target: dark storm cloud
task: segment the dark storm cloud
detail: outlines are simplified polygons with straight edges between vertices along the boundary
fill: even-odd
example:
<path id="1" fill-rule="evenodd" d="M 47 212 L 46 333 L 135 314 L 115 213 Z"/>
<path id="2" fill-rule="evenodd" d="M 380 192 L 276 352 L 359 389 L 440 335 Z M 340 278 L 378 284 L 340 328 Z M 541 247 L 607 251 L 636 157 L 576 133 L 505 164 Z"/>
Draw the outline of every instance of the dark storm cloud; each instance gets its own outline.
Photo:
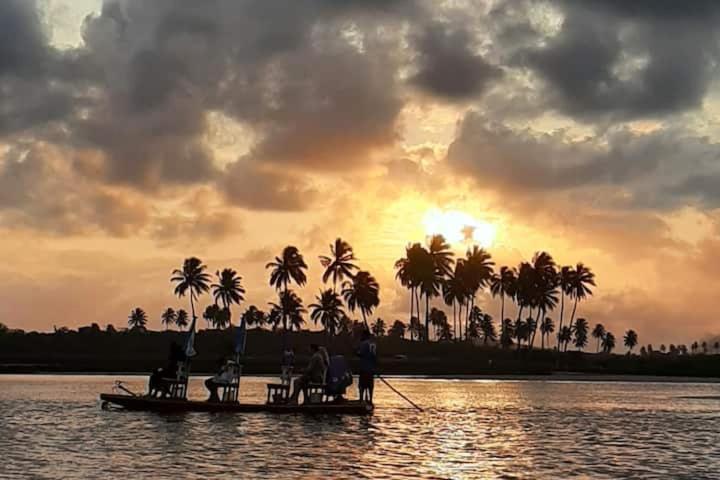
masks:
<path id="1" fill-rule="evenodd" d="M 479 95 L 488 87 L 489 83 L 501 76 L 501 69 L 489 63 L 479 54 L 474 52 L 472 48 L 473 39 L 469 32 L 462 27 L 452 31 L 452 27 L 436 24 L 431 24 L 418 37 L 415 42 L 419 53 L 419 71 L 411 78 L 411 83 L 439 97 L 451 100 L 465 100 Z"/>
<path id="2" fill-rule="evenodd" d="M 718 55 L 718 37 L 715 27 L 720 8 L 717 2 L 687 2 L 653 1 L 629 2 L 596 0 L 587 2 L 556 1 L 552 3 L 561 9 L 564 18 L 558 34 L 542 40 L 542 47 L 522 47 L 517 53 L 515 61 L 532 69 L 550 86 L 549 106 L 584 120 L 590 120 L 598 116 L 607 116 L 624 119 L 661 115 L 700 107 L 713 78 Z"/>
<path id="3" fill-rule="evenodd" d="M 393 55 L 398 40 L 373 31 L 377 21 L 364 28 L 369 21 L 357 13 L 389 12 L 388 21 L 393 21 L 403 9 L 413 11 L 407 2 L 371 2 L 219 1 L 201 4 L 190 2 L 145 2 L 131 0 L 107 3 L 101 15 L 86 21 L 84 39 L 89 55 L 105 74 L 102 96 L 86 117 L 73 122 L 78 144 L 98 148 L 107 153 L 109 179 L 139 185 L 161 185 L 164 181 L 201 182 L 218 178 L 211 151 L 205 146 L 206 112 L 216 109 L 254 131 L 259 140 L 251 150 L 255 162 L 325 170 L 361 166 L 372 150 L 389 145 L 396 139 L 395 122 L 402 106 L 395 75 L 397 63 Z M 351 20 L 357 29 L 353 37 L 347 30 Z M 290 189 L 275 189 L 277 196 Z M 222 179 L 221 184 L 227 187 L 229 179 Z"/>
<path id="4" fill-rule="evenodd" d="M 720 178 L 720 145 L 680 129 L 666 128 L 647 133 L 635 132 L 623 127 L 609 130 L 606 134 L 580 139 L 570 138 L 563 131 L 547 134 L 539 134 L 530 130 L 519 130 L 489 121 L 481 115 L 470 113 L 463 120 L 458 135 L 448 150 L 448 162 L 458 173 L 469 176 L 479 185 L 513 195 L 534 196 L 546 193 L 575 191 L 582 192 L 582 200 L 618 207 L 671 208 L 687 202 L 690 196 L 699 202 L 720 205 L 720 197 L 714 191 L 712 178 Z M 608 188 L 613 189 L 614 196 L 608 193 Z M 699 182 L 696 177 L 707 178 Z"/>
<path id="5" fill-rule="evenodd" d="M 75 75 L 78 71 L 77 56 L 61 54 L 49 46 L 44 25 L 37 10 L 37 3 L 32 0 L 5 0 L 0 3 L 0 139 L 4 136 L 20 132 L 56 120 L 63 119 L 83 102 L 77 89 L 84 87 L 84 82 L 76 80 Z"/>

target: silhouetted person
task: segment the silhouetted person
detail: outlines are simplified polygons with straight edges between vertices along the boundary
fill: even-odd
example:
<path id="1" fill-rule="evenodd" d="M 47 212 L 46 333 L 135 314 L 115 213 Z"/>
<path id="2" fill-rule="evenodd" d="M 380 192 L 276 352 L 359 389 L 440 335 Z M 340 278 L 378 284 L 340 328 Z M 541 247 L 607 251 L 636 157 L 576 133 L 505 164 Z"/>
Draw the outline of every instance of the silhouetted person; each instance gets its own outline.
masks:
<path id="1" fill-rule="evenodd" d="M 306 389 L 310 383 L 324 383 L 324 377 L 327 367 L 327 362 L 326 360 L 327 352 L 323 353 L 320 347 L 316 344 L 311 344 L 310 348 L 312 353 L 308 366 L 306 367 L 301 376 L 296 379 L 293 384 L 293 392 L 290 398 L 290 403 L 297 403 L 301 391 L 305 392 Z M 306 393 L 303 394 L 307 397 Z"/>
<path id="2" fill-rule="evenodd" d="M 359 384 L 359 393 L 361 401 L 365 400 L 372 404 L 373 401 L 374 381 L 374 377 L 376 369 L 377 359 L 377 349 L 376 345 L 372 340 L 372 336 L 368 330 L 364 330 L 361 337 L 361 342 L 357 351 L 357 354 L 360 359 Z"/>
<path id="3" fill-rule="evenodd" d="M 177 374 L 179 363 L 185 361 L 187 357 L 182 347 L 174 341 L 171 344 L 168 358 L 168 362 L 165 367 L 156 369 L 151 375 L 149 381 L 149 396 L 156 396 L 159 394 L 164 398 L 170 394 L 168 379 L 174 380 Z"/>
<path id="4" fill-rule="evenodd" d="M 219 402 L 218 389 L 219 387 L 228 385 L 233 381 L 235 374 L 235 362 L 230 360 L 222 362 L 218 372 L 212 377 L 206 379 L 204 383 L 210 394 L 208 401 L 211 402 Z"/>
<path id="5" fill-rule="evenodd" d="M 292 373 L 294 366 L 294 362 L 295 356 L 292 347 L 288 347 L 284 349 L 281 360 L 281 383 L 284 385 L 289 385 L 291 381 Z"/>

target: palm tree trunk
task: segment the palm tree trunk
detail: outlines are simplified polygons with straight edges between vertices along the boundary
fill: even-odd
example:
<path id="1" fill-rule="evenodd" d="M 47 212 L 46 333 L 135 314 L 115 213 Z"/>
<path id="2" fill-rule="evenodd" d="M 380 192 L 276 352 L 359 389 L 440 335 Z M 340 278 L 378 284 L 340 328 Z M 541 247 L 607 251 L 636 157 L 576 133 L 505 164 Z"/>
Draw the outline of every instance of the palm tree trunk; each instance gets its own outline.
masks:
<path id="1" fill-rule="evenodd" d="M 545 334 L 541 329 L 541 350 L 544 350 L 544 342 Z"/>
<path id="2" fill-rule="evenodd" d="M 570 326 L 574 325 L 573 324 L 576 312 L 576 308 L 578 303 L 578 299 L 579 298 L 575 297 L 574 302 L 572 313 L 571 315 Z"/>
<path id="3" fill-rule="evenodd" d="M 457 322 L 456 307 L 456 303 L 454 299 L 453 299 L 452 303 L 453 309 L 453 329 L 455 333 L 455 341 L 457 341 Z"/>
<path id="4" fill-rule="evenodd" d="M 190 298 L 191 308 L 193 319 L 196 319 L 196 316 L 194 308 L 194 293 L 191 286 L 190 290 L 191 292 Z"/>
<path id="5" fill-rule="evenodd" d="M 504 292 L 501 292 L 501 316 L 500 320 L 501 324 L 501 338 L 504 333 L 505 328 L 504 321 Z"/>
<path id="6" fill-rule="evenodd" d="M 427 342 L 429 342 L 430 341 L 429 336 L 429 296 L 426 292 L 425 297 L 426 301 L 425 320 Z"/>
<path id="7" fill-rule="evenodd" d="M 565 294 L 561 286 L 561 306 L 559 324 L 557 336 L 558 344 L 557 342 L 557 347 L 558 353 L 560 350 L 560 343 L 559 339 L 563 324 L 564 304 L 564 300 Z"/>
<path id="8" fill-rule="evenodd" d="M 412 321 L 414 310 L 414 287 L 409 287 L 410 291 L 410 314 L 409 325 L 412 325 Z M 412 329 L 411 330 L 410 334 L 411 338 L 412 342 L 414 337 Z"/>
<path id="9" fill-rule="evenodd" d="M 529 347 L 530 351 L 533 347 L 534 343 L 534 341 L 538 327 L 539 319 L 542 313 L 544 314 L 541 308 L 538 308 L 538 311 L 535 319 L 535 323 L 530 342 Z"/>

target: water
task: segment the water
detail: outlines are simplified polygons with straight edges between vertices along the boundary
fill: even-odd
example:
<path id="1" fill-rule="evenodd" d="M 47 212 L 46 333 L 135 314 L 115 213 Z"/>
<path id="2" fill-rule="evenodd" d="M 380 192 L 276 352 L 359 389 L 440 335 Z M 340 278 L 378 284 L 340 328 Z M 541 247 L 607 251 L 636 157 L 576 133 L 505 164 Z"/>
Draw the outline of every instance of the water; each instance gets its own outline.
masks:
<path id="1" fill-rule="evenodd" d="M 377 410 L 372 417 L 322 417 L 191 413 L 167 416 L 149 413 L 100 410 L 97 393 L 109 390 L 115 377 L 85 376 L 0 376 L 0 478 L 106 479 L 111 478 L 445 478 L 720 478 L 720 400 L 688 399 L 683 396 L 720 395 L 719 385 L 691 383 L 567 382 L 535 381 L 468 381 L 392 379 L 394 385 L 426 409 L 423 414 L 413 410 L 381 384 L 376 385 Z M 241 390 L 242 401 L 263 401 L 266 378 L 243 378 Z M 202 379 L 191 380 L 191 397 L 203 397 Z M 124 377 L 131 389 L 143 390 L 145 380 L 139 377 Z"/>

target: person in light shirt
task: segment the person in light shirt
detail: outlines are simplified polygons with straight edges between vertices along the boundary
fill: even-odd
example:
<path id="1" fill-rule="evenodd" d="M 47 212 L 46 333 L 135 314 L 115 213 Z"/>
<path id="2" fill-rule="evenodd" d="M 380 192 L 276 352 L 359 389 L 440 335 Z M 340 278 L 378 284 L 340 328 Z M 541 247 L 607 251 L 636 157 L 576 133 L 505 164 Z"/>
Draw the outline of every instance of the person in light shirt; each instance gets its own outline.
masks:
<path id="1" fill-rule="evenodd" d="M 210 402 L 219 402 L 220 400 L 218 393 L 218 388 L 230 384 L 234 379 L 236 370 L 234 361 L 228 360 L 221 367 L 217 374 L 205 380 L 205 386 L 210 393 L 208 400 Z"/>

